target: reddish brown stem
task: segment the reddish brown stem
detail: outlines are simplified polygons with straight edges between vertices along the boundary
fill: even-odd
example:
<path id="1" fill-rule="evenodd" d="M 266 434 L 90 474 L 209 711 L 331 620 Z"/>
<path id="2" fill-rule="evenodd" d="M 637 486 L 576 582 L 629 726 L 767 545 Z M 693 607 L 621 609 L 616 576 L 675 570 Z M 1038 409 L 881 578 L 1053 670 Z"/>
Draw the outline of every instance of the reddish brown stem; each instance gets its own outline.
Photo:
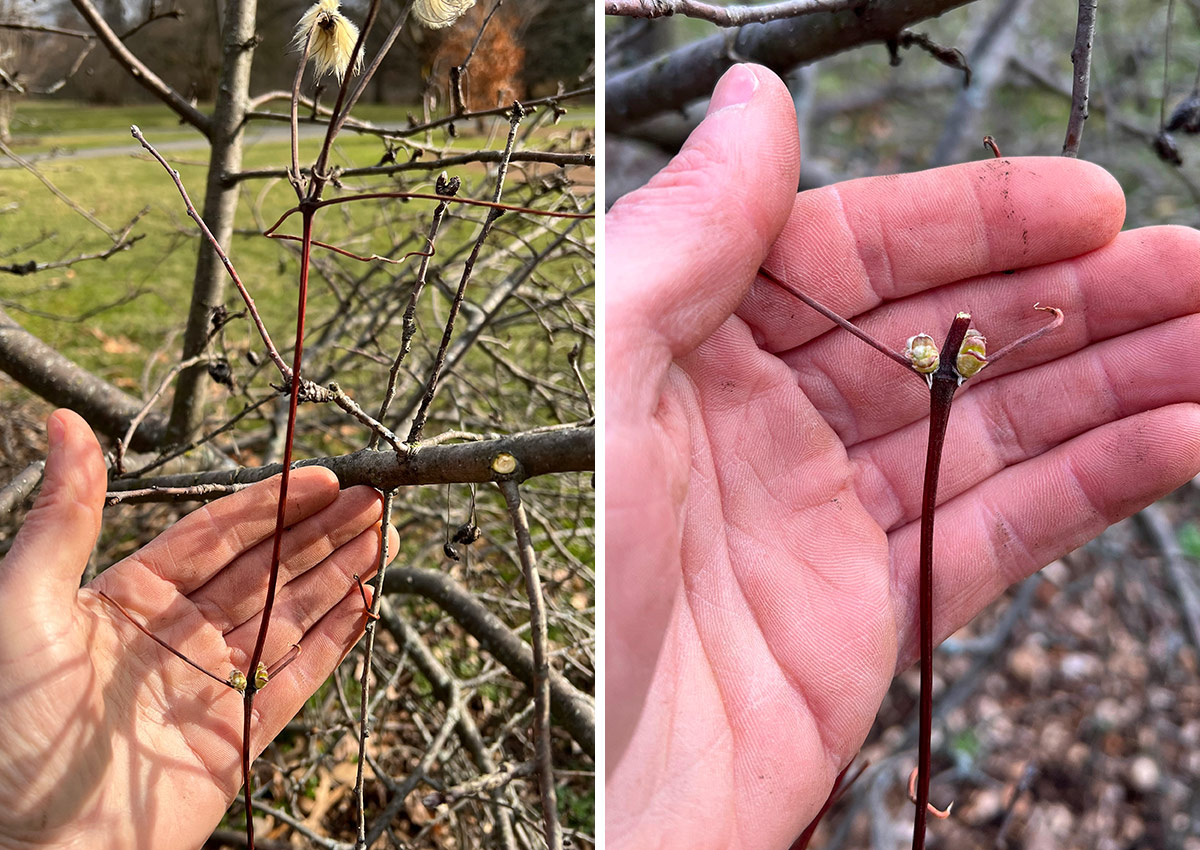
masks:
<path id="1" fill-rule="evenodd" d="M 98 595 L 112 605 L 141 632 L 153 640 L 169 652 L 182 660 L 203 674 L 228 687 L 233 688 L 231 683 L 213 674 L 197 664 L 181 652 L 172 647 L 154 634 L 137 620 L 130 612 L 114 599 L 109 596 L 103 591 L 97 591 Z"/>
<path id="2" fill-rule="evenodd" d="M 296 329 L 284 454 L 275 530 L 273 535 L 271 564 L 267 592 L 257 639 L 246 673 L 247 683 L 244 702 L 243 746 L 243 782 L 246 805 L 248 847 L 254 850 L 252 789 L 250 776 L 251 758 L 250 730 L 253 698 L 256 691 L 255 674 L 263 653 L 278 582 L 288 489 L 290 481 L 296 418 L 301 377 L 301 369 L 313 216 L 313 209 L 306 207 L 302 210 L 303 238 L 299 285 Z"/>
<path id="3" fill-rule="evenodd" d="M 855 783 L 865 770 L 870 762 L 863 762 L 853 776 L 849 780 L 845 779 L 853 763 L 849 764 L 838 775 L 828 796 L 820 811 L 791 846 L 790 850 L 806 850 L 819 824 L 836 802 L 842 798 L 847 790 Z"/>
<path id="4" fill-rule="evenodd" d="M 954 396 L 961 378 L 953 366 L 972 318 L 966 313 L 959 313 L 952 324 L 941 353 L 939 369 L 931 375 L 930 397 L 931 401 L 929 433 L 922 499 L 919 593 L 920 653 L 919 741 L 917 786 L 915 795 L 916 815 L 914 822 L 913 850 L 924 850 L 931 761 L 933 657 L 933 537 L 938 479 L 945 434 Z"/>
<path id="5" fill-rule="evenodd" d="M 909 370 L 915 372 L 911 362 L 901 353 L 893 351 L 859 328 L 819 302 L 807 295 L 785 283 L 765 269 L 760 267 L 757 273 L 797 299 L 869 345 L 897 362 Z"/>

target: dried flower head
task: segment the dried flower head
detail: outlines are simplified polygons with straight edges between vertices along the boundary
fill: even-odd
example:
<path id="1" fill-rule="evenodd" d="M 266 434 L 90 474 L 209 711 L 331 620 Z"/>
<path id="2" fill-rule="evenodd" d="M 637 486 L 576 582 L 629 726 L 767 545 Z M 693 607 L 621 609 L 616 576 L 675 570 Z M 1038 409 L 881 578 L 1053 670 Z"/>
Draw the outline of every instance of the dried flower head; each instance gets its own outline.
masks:
<path id="1" fill-rule="evenodd" d="M 314 60 L 317 78 L 330 71 L 334 72 L 340 84 L 350 63 L 350 56 L 359 36 L 359 28 L 340 13 L 338 0 L 318 0 L 302 17 L 298 23 L 293 42 L 294 47 L 302 50 L 312 32 L 308 55 Z M 352 73 L 356 75 L 361 71 L 362 57 L 361 51 L 356 60 Z"/>
<path id="2" fill-rule="evenodd" d="M 434 29 L 443 28 L 451 25 L 475 4 L 475 0 L 415 0 L 412 11 L 415 16 L 421 24 L 428 28 Z"/>
<path id="3" fill-rule="evenodd" d="M 940 355 L 935 341 L 929 334 L 921 333 L 909 338 L 904 354 L 905 354 L 919 373 L 927 375 L 937 371 L 939 367 Z"/>
<path id="4" fill-rule="evenodd" d="M 986 339 L 979 331 L 972 328 L 968 329 L 957 354 L 955 366 L 958 373 L 965 380 L 975 375 L 987 364 L 986 351 Z"/>

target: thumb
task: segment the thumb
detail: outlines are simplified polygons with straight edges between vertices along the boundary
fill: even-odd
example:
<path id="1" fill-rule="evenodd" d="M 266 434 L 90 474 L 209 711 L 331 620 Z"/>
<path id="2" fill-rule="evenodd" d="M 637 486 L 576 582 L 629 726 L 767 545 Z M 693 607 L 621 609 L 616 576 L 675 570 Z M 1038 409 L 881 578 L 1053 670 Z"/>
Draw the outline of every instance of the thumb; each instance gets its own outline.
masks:
<path id="1" fill-rule="evenodd" d="M 5 594 L 12 593 L 36 610 L 38 605 L 65 605 L 74 599 L 83 572 L 99 534 L 107 476 L 99 444 L 87 423 L 77 413 L 60 408 L 47 419 L 49 449 L 40 494 L 23 523 L 6 558 L 0 566 L 0 579 Z"/>
<path id="2" fill-rule="evenodd" d="M 711 334 L 736 308 L 791 211 L 797 190 L 800 156 L 794 105 L 785 84 L 771 71 L 758 65 L 735 65 L 719 80 L 706 116 L 676 157 L 644 187 L 620 199 L 605 217 L 608 341 L 621 346 L 621 336 L 645 346 L 648 333 L 663 339 L 672 358 L 685 354 Z"/>

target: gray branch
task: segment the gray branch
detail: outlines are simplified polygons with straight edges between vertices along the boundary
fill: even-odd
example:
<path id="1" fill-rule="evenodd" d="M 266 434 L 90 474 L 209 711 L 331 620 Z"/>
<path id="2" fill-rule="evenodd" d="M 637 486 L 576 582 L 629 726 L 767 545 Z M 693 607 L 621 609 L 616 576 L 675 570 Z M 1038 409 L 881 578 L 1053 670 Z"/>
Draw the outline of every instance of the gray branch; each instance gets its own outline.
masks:
<path id="1" fill-rule="evenodd" d="M 24 329 L 0 309 L 0 369 L 26 388 L 55 405 L 72 409 L 81 415 L 98 431 L 114 439 L 120 439 L 143 407 L 143 403 L 81 367 Z M 165 422 L 158 415 L 150 415 L 143 423 L 134 436 L 130 447 L 138 451 L 149 451 L 161 446 L 165 433 Z"/>
<path id="2" fill-rule="evenodd" d="M 418 447 L 408 454 L 363 450 L 347 455 L 298 461 L 295 466 L 323 466 L 334 472 L 343 488 L 365 484 L 384 491 L 403 486 L 456 483 L 480 483 L 510 479 L 521 481 L 544 474 L 591 471 L 595 461 L 595 428 L 585 427 L 531 432 L 495 439 L 449 445 Z M 210 489 L 213 484 L 225 487 L 254 483 L 280 473 L 282 464 L 268 466 L 162 476 L 151 478 L 118 480 L 110 483 L 110 496 L 126 491 L 159 488 L 177 488 L 193 499 L 211 498 L 224 493 Z M 134 502 L 161 501 L 180 501 L 180 494 L 148 492 L 123 501 Z M 510 455 L 516 462 L 511 472 L 496 472 L 492 464 L 501 455 Z"/>
<path id="3" fill-rule="evenodd" d="M 908 26 L 966 4 L 973 0 L 914 0 L 904 3 L 864 2 L 853 9 L 751 25 L 695 42 L 629 70 L 610 76 L 606 88 L 606 114 L 608 132 L 615 132 L 658 113 L 679 108 L 689 102 L 709 95 L 721 74 L 739 60 L 761 63 L 782 74 L 801 64 L 871 42 L 884 42 L 895 37 Z"/>
<path id="4" fill-rule="evenodd" d="M 408 567 L 393 570 L 389 573 L 385 586 L 385 593 L 416 594 L 433 601 L 479 642 L 482 648 L 493 656 L 517 678 L 532 688 L 534 684 L 534 662 L 532 649 L 480 601 L 448 576 L 431 570 Z M 559 672 L 550 669 L 551 715 L 591 757 L 595 751 L 595 707 L 590 698 L 578 690 Z"/>

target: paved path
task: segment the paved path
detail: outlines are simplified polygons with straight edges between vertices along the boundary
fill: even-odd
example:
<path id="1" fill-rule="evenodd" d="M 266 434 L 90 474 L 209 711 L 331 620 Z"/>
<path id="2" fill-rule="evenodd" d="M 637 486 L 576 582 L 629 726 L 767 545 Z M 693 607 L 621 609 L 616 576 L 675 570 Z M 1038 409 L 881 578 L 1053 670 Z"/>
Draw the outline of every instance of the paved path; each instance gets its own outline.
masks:
<path id="1" fill-rule="evenodd" d="M 137 141 L 130 136 L 128 144 L 56 150 L 25 155 L 17 149 L 16 153 L 34 164 L 38 163 L 129 155 L 147 154 Z M 174 152 L 208 148 L 208 142 L 204 137 L 192 132 L 187 138 L 174 138 L 160 142 L 155 140 L 152 131 L 147 138 L 160 153 Z M 260 124 L 246 132 L 245 143 L 248 147 L 261 142 L 287 142 L 290 136 L 290 128 L 282 124 L 268 126 Z M 301 138 L 323 137 L 326 128 L 310 125 L 300 127 Z M 0 154 L 0 168 L 19 167 L 17 163 Z M 179 131 L 171 130 L 173 136 Z"/>

